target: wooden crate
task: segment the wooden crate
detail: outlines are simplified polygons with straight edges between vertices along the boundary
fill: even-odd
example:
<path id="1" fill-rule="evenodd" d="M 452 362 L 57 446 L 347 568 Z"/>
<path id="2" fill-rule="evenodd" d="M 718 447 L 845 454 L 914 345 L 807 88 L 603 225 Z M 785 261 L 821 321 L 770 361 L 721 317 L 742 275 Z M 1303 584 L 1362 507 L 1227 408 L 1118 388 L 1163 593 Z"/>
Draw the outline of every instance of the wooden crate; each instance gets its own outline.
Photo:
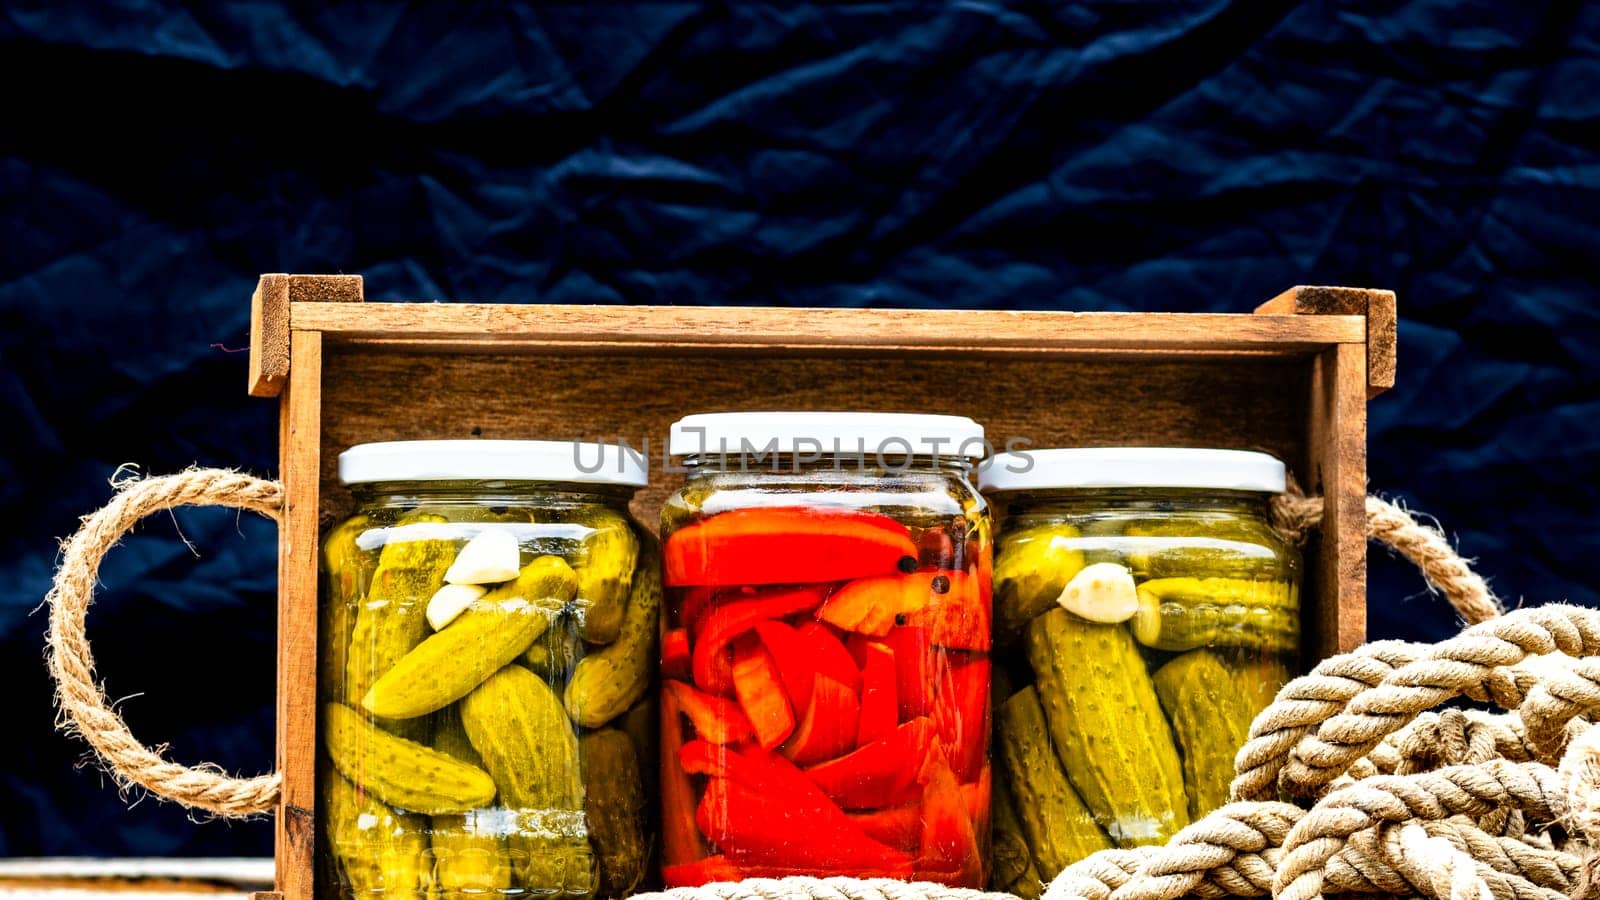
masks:
<path id="1" fill-rule="evenodd" d="M 1305 595 L 1306 649 L 1319 656 L 1352 648 L 1365 638 L 1365 401 L 1394 383 L 1395 295 L 1385 290 L 1297 287 L 1242 315 L 977 311 L 846 310 L 402 303 L 364 304 L 360 276 L 264 275 L 253 297 L 249 393 L 280 398 L 280 474 L 288 497 L 280 538 L 277 760 L 284 779 L 277 829 L 277 892 L 293 900 L 312 897 L 318 527 L 350 511 L 352 499 L 336 480 L 337 453 L 360 442 L 428 438 L 624 439 L 652 454 L 652 484 L 635 500 L 634 511 L 647 524 L 655 521 L 662 499 L 678 485 L 660 466 L 669 422 L 691 412 L 766 409 L 850 409 L 964 414 L 984 423 L 992 440 L 1025 437 L 1035 446 L 1154 445 L 1260 449 L 1285 459 L 1305 489 L 1328 498 L 1323 526 L 1311 546 Z"/>

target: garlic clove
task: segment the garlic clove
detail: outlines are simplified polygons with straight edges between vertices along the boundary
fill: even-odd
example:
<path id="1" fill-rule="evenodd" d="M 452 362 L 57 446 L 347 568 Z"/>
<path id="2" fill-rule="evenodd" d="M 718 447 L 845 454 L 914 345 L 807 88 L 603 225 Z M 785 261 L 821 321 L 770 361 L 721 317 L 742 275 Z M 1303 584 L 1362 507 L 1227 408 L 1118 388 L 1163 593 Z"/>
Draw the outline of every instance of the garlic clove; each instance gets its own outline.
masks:
<path id="1" fill-rule="evenodd" d="M 515 536 L 507 530 L 491 529 L 479 533 L 463 546 L 445 575 L 445 583 L 478 585 L 504 582 L 517 577 L 520 566 L 520 551 Z"/>
<path id="2" fill-rule="evenodd" d="M 1058 603 L 1068 611 L 1089 621 L 1106 624 L 1122 623 L 1130 619 L 1138 612 L 1137 589 L 1131 572 L 1125 567 L 1115 563 L 1103 562 L 1086 566 L 1072 578 L 1058 597 Z"/>
<path id="3" fill-rule="evenodd" d="M 439 589 L 429 601 L 426 610 L 427 621 L 435 631 L 441 630 L 480 599 L 488 589 L 478 585 L 464 585 L 446 584 Z"/>

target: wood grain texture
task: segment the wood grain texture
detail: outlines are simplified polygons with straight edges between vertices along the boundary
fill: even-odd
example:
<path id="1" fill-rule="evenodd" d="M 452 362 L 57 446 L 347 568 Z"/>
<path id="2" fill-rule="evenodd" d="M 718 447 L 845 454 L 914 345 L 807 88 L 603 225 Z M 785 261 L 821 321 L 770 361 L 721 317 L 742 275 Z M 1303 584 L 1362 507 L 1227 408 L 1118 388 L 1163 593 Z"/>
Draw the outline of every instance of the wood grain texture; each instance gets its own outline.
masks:
<path id="1" fill-rule="evenodd" d="M 1373 397 L 1394 386 L 1397 372 L 1397 306 L 1395 292 L 1386 290 L 1327 286 L 1296 286 L 1257 306 L 1256 313 L 1269 315 L 1364 316 L 1367 320 L 1365 340 L 1368 369 L 1366 376 L 1368 398 Z"/>
<path id="2" fill-rule="evenodd" d="M 248 372 L 248 391 L 253 397 L 278 397 L 286 384 L 290 361 L 290 309 L 292 303 L 349 303 L 363 301 L 363 280 L 361 276 L 265 274 L 260 277 L 251 302 L 251 337 Z"/>
<path id="3" fill-rule="evenodd" d="M 280 274 L 261 275 L 251 299 L 251 336 L 248 365 L 248 392 L 252 397 L 277 397 L 286 384 L 289 366 L 289 280 L 291 276 Z"/>
<path id="4" fill-rule="evenodd" d="M 1321 658 L 1351 650 L 1366 640 L 1366 380 L 1367 366 L 1362 345 L 1343 345 L 1327 350 L 1313 362 L 1307 414 L 1306 470 L 1311 474 L 1304 489 L 1324 496 L 1324 515 L 1308 560 L 1308 595 L 1315 594 L 1315 602 L 1305 606 L 1305 646 Z"/>
<path id="5" fill-rule="evenodd" d="M 320 458 L 322 426 L 322 335 L 302 332 L 291 335 L 291 381 L 280 407 L 280 476 L 285 488 L 285 505 L 279 539 L 277 767 L 284 778 L 276 822 L 276 888 L 289 900 L 313 900 L 313 875 L 316 733 L 317 568 L 319 531 Z"/>
<path id="6" fill-rule="evenodd" d="M 443 438 L 623 439 L 652 455 L 651 487 L 641 492 L 633 508 L 642 521 L 654 527 L 662 499 L 681 483 L 681 475 L 661 472 L 669 423 L 690 412 L 778 409 L 914 411 L 971 415 L 987 426 L 991 440 L 1001 445 L 1013 437 L 1032 439 L 1035 445 L 1179 445 L 1262 449 L 1292 461 L 1303 459 L 1309 360 L 1258 356 L 1218 360 L 1148 355 L 1142 357 L 986 359 L 957 354 L 933 358 L 730 357 L 721 355 L 621 358 L 615 356 L 411 353 L 392 346 L 330 345 L 325 353 L 322 470 L 324 515 L 339 516 L 350 510 L 347 492 L 336 483 L 337 454 L 353 444 L 371 441 Z"/>
<path id="7" fill-rule="evenodd" d="M 330 342 L 398 340 L 494 353 L 496 343 L 535 353 L 553 349 L 582 352 L 608 347 L 664 356 L 692 349 L 779 352 L 872 348 L 881 351 L 962 352 L 981 347 L 992 354 L 1090 350 L 1186 350 L 1207 352 L 1249 350 L 1291 355 L 1317 351 L 1331 344 L 1366 340 L 1366 322 L 1361 316 L 1308 316 L 1000 311 L 819 309 L 461 304 L 342 304 L 294 303 L 290 312 L 292 329 L 322 331 Z"/>

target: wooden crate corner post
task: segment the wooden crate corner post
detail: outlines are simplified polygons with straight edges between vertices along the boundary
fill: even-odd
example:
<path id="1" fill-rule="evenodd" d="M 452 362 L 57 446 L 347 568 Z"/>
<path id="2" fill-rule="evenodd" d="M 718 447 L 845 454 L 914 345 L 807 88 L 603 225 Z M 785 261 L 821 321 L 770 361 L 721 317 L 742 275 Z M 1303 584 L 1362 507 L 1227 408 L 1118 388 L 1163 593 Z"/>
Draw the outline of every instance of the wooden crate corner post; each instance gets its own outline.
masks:
<path id="1" fill-rule="evenodd" d="M 284 487 L 284 509 L 279 531 L 276 765 L 283 779 L 275 829 L 275 891 L 256 894 L 258 900 L 311 900 L 314 892 L 314 861 L 317 635 L 317 573 L 321 440 L 322 334 L 316 331 L 297 331 L 291 328 L 291 305 L 296 302 L 360 302 L 364 296 L 361 276 L 263 275 L 252 297 L 249 394 L 280 399 L 279 477 Z"/>

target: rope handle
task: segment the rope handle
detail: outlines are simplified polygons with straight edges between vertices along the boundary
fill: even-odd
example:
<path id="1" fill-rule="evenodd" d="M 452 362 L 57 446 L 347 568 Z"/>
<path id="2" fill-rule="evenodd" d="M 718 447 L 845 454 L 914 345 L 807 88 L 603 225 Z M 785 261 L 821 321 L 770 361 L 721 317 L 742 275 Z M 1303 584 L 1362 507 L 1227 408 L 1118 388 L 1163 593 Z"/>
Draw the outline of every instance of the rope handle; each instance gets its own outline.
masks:
<path id="1" fill-rule="evenodd" d="M 173 762 L 138 741 L 112 706 L 97 679 L 84 625 L 103 557 L 142 517 L 178 506 L 219 506 L 247 509 L 281 522 L 283 492 L 280 483 L 229 470 L 192 468 L 174 475 L 133 479 L 118 483 L 118 492 L 106 506 L 82 519 L 79 530 L 63 544 L 61 561 L 45 600 L 49 609 L 47 663 L 56 686 L 57 729 L 86 739 L 122 790 L 139 787 L 155 795 L 226 817 L 246 817 L 272 810 L 278 801 L 282 779 L 279 773 L 237 779 L 210 763 L 190 768 Z"/>
<path id="2" fill-rule="evenodd" d="M 64 543 L 61 562 L 46 600 L 49 611 L 47 662 L 56 685 L 57 728 L 86 739 L 122 790 L 140 787 L 158 796 L 225 817 L 246 817 L 274 809 L 281 785 L 280 773 L 238 779 L 209 764 L 185 768 L 140 743 L 113 709 L 97 680 L 84 625 L 102 558 L 142 517 L 177 506 L 219 506 L 247 509 L 280 521 L 284 494 L 280 483 L 225 469 L 192 468 L 173 475 L 132 479 L 119 483 L 117 493 L 105 507 L 83 518 L 79 530 Z M 1419 522 L 1401 507 L 1371 496 L 1367 500 L 1368 534 L 1417 564 L 1430 585 L 1439 590 L 1468 622 L 1480 622 L 1500 614 L 1499 605 L 1486 585 L 1454 551 L 1442 533 Z M 1302 496 L 1293 487 L 1273 504 L 1274 525 L 1287 536 L 1301 541 L 1322 518 L 1322 499 Z M 1261 755 L 1272 758 L 1263 768 L 1263 781 L 1274 781 L 1288 751 L 1306 732 L 1277 733 L 1279 743 Z"/>

